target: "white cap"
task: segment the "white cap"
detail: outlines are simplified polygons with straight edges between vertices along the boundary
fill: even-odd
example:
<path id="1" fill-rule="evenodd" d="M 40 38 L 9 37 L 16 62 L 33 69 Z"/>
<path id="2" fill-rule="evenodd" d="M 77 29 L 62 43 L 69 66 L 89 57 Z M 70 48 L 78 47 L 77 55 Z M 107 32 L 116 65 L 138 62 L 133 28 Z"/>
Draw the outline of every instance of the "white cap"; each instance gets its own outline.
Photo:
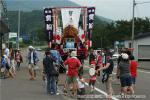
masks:
<path id="1" fill-rule="evenodd" d="M 121 55 L 123 59 L 128 59 L 129 58 L 128 54 L 124 53 L 121 54 Z"/>
<path id="2" fill-rule="evenodd" d="M 8 56 L 4 55 L 3 54 L 4 58 L 8 58 L 6 57 Z"/>
<path id="3" fill-rule="evenodd" d="M 71 53 L 71 57 L 76 57 L 77 56 L 77 52 L 76 51 L 72 51 Z"/>
<path id="4" fill-rule="evenodd" d="M 33 46 L 29 46 L 29 49 L 33 49 Z"/>

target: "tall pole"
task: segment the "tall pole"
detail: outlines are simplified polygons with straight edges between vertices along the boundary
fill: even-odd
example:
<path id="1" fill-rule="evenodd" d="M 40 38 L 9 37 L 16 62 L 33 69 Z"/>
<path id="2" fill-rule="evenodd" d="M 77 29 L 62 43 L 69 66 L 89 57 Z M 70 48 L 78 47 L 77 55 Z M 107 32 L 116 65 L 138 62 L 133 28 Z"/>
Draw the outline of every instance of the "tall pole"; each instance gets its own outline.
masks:
<path id="1" fill-rule="evenodd" d="M 20 10 L 19 8 L 18 15 L 18 30 L 17 43 L 17 49 L 19 49 L 19 43 L 20 31 Z"/>
<path id="2" fill-rule="evenodd" d="M 133 0 L 133 9 L 132 22 L 132 36 L 131 40 L 132 38 L 131 47 L 134 48 L 134 39 L 135 27 L 134 19 L 135 15 L 134 16 L 135 12 L 135 7 L 136 5 L 135 0 Z"/>

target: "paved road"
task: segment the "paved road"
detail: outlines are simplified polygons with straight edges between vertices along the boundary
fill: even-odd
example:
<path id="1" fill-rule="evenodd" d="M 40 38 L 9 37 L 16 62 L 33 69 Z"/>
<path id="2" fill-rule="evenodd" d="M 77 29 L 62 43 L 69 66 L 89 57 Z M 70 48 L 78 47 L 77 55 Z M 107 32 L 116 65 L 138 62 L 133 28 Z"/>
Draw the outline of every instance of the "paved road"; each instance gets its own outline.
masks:
<path id="1" fill-rule="evenodd" d="M 65 96 L 62 94 L 61 94 L 58 96 L 52 96 L 47 94 L 46 92 L 46 88 L 45 84 L 42 80 L 40 70 L 38 73 L 38 77 L 36 81 L 30 81 L 29 79 L 28 72 L 26 67 L 25 60 L 24 63 L 22 65 L 21 71 L 17 72 L 17 77 L 14 79 L 9 78 L 11 79 L 0 80 L 1 81 L 0 88 L 0 100 L 72 100 L 72 98 Z M 149 83 L 150 85 L 150 72 L 145 70 L 139 70 L 138 73 L 137 83 L 136 90 L 136 94 L 139 96 L 145 96 L 145 98 L 133 99 L 134 100 L 149 100 L 150 98 L 149 93 L 150 95 Z M 101 83 L 101 77 L 98 77 L 98 79 L 96 85 L 96 89 L 92 95 L 89 91 L 88 84 L 86 84 L 86 94 L 90 97 L 85 100 L 93 100 L 91 99 L 98 100 L 103 100 L 107 99 L 105 97 L 106 94 L 105 85 Z M 120 93 L 120 87 L 119 82 L 114 76 L 113 80 L 113 84 L 114 94 L 118 96 Z M 59 92 L 62 93 L 62 88 L 63 88 L 62 84 L 63 84 L 65 79 L 65 75 L 63 74 L 61 74 L 59 80 L 60 78 L 59 88 Z M 85 64 L 84 73 L 85 71 L 84 77 L 87 78 L 89 77 L 88 72 L 88 63 L 86 60 Z M 122 100 L 115 97 L 114 96 L 113 100 Z M 40 54 L 41 60 L 43 54 Z M 41 62 L 39 65 L 41 69 Z M 122 99 L 125 100 L 129 100 L 127 99 Z M 93 95 L 93 98 L 89 98 L 92 97 Z M 24 56 L 26 55 L 24 54 L 23 54 Z M 132 100 L 131 98 L 130 100 Z M 114 72 L 115 74 L 115 71 Z"/>
<path id="2" fill-rule="evenodd" d="M 39 76 L 37 80 L 33 81 L 30 81 L 28 75 L 28 71 L 25 69 L 20 69 L 22 70 L 17 73 L 17 77 L 14 79 L 8 78 L 10 79 L 1 80 L 1 93 L 0 100 L 68 100 L 68 98 L 60 94 L 61 95 L 56 96 L 52 96 L 47 94 L 46 91 L 46 86 L 44 82 L 43 82 L 41 77 L 38 75 Z"/>
<path id="3" fill-rule="evenodd" d="M 39 65 L 39 70 L 36 72 L 38 72 L 37 79 L 35 81 L 31 81 L 29 80 L 29 76 L 27 68 L 26 56 L 27 52 L 26 51 L 28 50 L 24 50 L 22 54 L 24 58 L 24 62 L 21 66 L 21 70 L 19 71 L 17 71 L 17 75 L 16 75 L 15 79 L 10 78 L 6 79 L 0 79 L 0 100 L 71 100 L 71 98 L 66 96 L 62 95 L 62 91 L 60 89 L 59 91 L 61 94 L 57 96 L 52 96 L 46 93 L 46 85 L 43 80 L 42 82 L 41 71 L 42 66 L 41 68 L 42 63 L 41 62 L 37 65 Z M 63 87 L 62 85 L 64 81 L 63 79 L 64 75 L 60 75 L 60 79 L 59 88 L 61 89 Z M 43 55 L 43 53 L 40 53 L 40 61 L 42 61 Z"/>

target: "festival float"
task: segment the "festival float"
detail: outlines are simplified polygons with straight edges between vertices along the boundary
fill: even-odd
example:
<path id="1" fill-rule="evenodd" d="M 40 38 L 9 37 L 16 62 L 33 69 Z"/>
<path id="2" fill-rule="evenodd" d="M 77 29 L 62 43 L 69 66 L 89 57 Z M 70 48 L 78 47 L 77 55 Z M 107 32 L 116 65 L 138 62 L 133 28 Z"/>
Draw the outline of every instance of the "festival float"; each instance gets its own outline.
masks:
<path id="1" fill-rule="evenodd" d="M 88 55 L 88 50 L 92 45 L 92 32 L 94 24 L 95 8 L 96 7 L 55 7 L 51 8 L 46 8 L 44 9 L 45 21 L 45 32 L 47 35 L 48 46 L 51 47 L 52 42 L 53 43 L 57 44 L 57 48 L 61 55 L 64 61 L 66 59 L 69 53 L 69 51 L 74 50 L 76 50 L 78 58 L 80 59 L 84 57 L 85 59 Z"/>

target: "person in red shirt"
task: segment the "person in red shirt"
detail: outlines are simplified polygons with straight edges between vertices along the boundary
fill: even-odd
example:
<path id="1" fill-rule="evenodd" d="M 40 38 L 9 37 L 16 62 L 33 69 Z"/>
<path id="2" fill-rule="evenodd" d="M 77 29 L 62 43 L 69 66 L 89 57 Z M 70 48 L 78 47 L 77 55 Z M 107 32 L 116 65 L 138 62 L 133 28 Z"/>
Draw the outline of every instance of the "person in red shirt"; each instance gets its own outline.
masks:
<path id="1" fill-rule="evenodd" d="M 103 67 L 103 58 L 100 51 L 97 52 L 97 56 L 96 69 L 94 70 L 97 70 L 101 67 Z M 100 71 L 98 71 L 97 75 L 100 76 Z"/>
<path id="2" fill-rule="evenodd" d="M 77 52 L 76 51 L 72 51 L 71 53 L 71 57 L 67 59 L 64 63 L 64 65 L 68 65 L 67 80 L 66 78 L 67 82 L 68 85 L 73 84 L 73 94 L 76 95 L 77 93 L 77 83 L 78 71 L 81 66 L 81 62 L 80 61 L 76 56 L 77 56 Z"/>
<path id="3" fill-rule="evenodd" d="M 133 88 L 135 88 L 136 79 L 137 75 L 137 71 L 138 63 L 134 58 L 134 56 L 130 56 L 130 69 L 131 73 L 132 81 Z"/>

